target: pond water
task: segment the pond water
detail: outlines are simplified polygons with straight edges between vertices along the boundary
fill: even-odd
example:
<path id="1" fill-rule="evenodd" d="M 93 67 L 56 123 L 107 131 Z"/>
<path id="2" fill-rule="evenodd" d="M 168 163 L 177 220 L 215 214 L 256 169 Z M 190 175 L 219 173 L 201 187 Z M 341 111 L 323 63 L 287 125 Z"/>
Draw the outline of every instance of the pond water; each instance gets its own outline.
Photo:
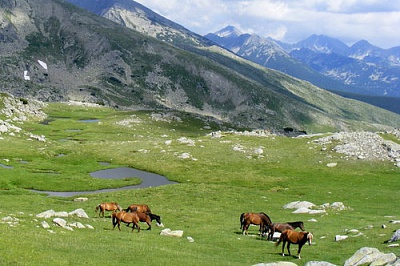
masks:
<path id="1" fill-rule="evenodd" d="M 112 179 L 134 177 L 142 179 L 142 183 L 137 185 L 127 186 L 119 188 L 105 189 L 90 191 L 76 191 L 64 192 L 46 191 L 30 190 L 34 192 L 49 194 L 47 195 L 51 196 L 68 197 L 79 195 L 99 193 L 107 192 L 111 192 L 123 190 L 144 188 L 153 187 L 172 184 L 177 184 L 177 182 L 170 181 L 165 177 L 161 175 L 156 174 L 127 167 L 121 167 L 119 168 L 109 169 L 92 172 L 90 175 L 95 178 Z"/>

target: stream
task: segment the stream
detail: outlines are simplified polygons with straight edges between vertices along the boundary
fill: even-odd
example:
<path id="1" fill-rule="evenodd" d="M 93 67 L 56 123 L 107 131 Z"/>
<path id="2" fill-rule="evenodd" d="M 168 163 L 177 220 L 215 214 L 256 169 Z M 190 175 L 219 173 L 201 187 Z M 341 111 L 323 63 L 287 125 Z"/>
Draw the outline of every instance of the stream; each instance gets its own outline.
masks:
<path id="1" fill-rule="evenodd" d="M 138 178 L 142 180 L 141 184 L 116 188 L 104 189 L 89 191 L 74 191 L 64 192 L 48 191 L 30 190 L 34 192 L 49 194 L 47 196 L 70 197 L 79 195 L 118 191 L 124 190 L 144 188 L 153 187 L 172 184 L 177 184 L 177 182 L 170 181 L 165 177 L 161 175 L 156 174 L 127 167 L 120 167 L 118 168 L 102 170 L 90 173 L 91 176 L 95 178 L 110 179 L 126 178 L 130 177 L 134 177 Z"/>

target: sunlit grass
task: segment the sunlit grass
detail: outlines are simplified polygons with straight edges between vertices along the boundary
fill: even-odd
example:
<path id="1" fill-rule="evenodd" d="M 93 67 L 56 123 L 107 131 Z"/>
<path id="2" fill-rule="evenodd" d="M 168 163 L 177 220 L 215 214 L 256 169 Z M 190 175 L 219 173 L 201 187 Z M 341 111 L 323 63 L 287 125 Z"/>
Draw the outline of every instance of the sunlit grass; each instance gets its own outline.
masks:
<path id="1" fill-rule="evenodd" d="M 262 262 L 287 261 L 299 263 L 294 257 L 282 258 L 274 244 L 256 236 L 257 228 L 251 227 L 249 236 L 241 236 L 239 216 L 244 211 L 264 211 L 275 221 L 302 220 L 315 237 L 315 245 L 303 247 L 301 263 L 313 260 L 326 261 L 340 265 L 358 249 L 365 246 L 375 247 L 384 252 L 399 252 L 384 245 L 383 241 L 389 239 L 396 227 L 387 221 L 397 218 L 399 192 L 399 169 L 389 162 L 366 162 L 359 160 L 348 160 L 330 151 L 323 151 L 309 139 L 272 136 L 266 137 L 254 137 L 225 134 L 220 138 L 214 138 L 207 133 L 221 129 L 216 125 L 191 117 L 187 114 L 177 115 L 182 121 L 156 121 L 150 117 L 152 112 L 120 112 L 102 107 L 94 108 L 50 104 L 47 111 L 53 121 L 46 124 L 24 123 L 24 130 L 46 137 L 46 142 L 30 140 L 25 136 L 7 137 L 1 141 L 0 162 L 13 168 L 0 167 L 0 203 L 0 217 L 12 216 L 21 220 L 16 224 L 0 223 L 0 250 L 8 250 L 0 259 L 0 264 L 16 265 L 127 264 L 131 263 L 153 265 L 203 265 L 210 262 L 214 265 L 251 265 Z M 76 202 L 71 198 L 50 197 L 27 190 L 81 191 L 124 186 L 137 183 L 138 179 L 107 180 L 92 178 L 90 172 L 120 166 L 128 166 L 161 174 L 180 183 L 160 187 L 82 195 L 89 200 L 85 202 Z M 116 201 L 124 208 L 133 203 L 145 203 L 151 206 L 153 212 L 161 216 L 166 227 L 184 231 L 184 238 L 163 237 L 159 235 L 161 229 L 153 225 L 153 230 L 147 232 L 147 224 L 142 224 L 143 231 L 131 233 L 131 228 L 122 225 L 122 231 L 112 230 L 109 214 L 99 219 L 93 208 L 102 201 Z M 72 232 L 51 225 L 52 234 L 40 226 L 41 221 L 34 215 L 50 209 L 57 211 L 71 211 L 82 207 L 91 218 L 67 218 L 69 222 L 77 221 L 92 225 L 94 229 L 76 229 Z M 351 209 L 341 211 L 329 211 L 324 215 L 293 214 L 291 210 L 282 209 L 284 204 L 299 200 L 310 201 L 317 205 L 340 201 Z M 333 241 L 336 234 L 345 234 L 345 229 L 357 229 L 364 234 L 360 237 L 351 237 L 341 242 Z M 80 119 L 99 119 L 95 122 L 85 123 Z M 332 162 L 338 163 L 336 167 L 330 168 L 325 165 Z M 186 236 L 191 236 L 196 242 L 189 243 Z M 185 153 L 191 155 L 185 159 L 180 156 Z M 118 123 L 125 120 L 130 122 L 124 125 Z M 386 223 L 386 230 L 380 227 Z M 317 222 L 309 222 L 312 217 Z"/>

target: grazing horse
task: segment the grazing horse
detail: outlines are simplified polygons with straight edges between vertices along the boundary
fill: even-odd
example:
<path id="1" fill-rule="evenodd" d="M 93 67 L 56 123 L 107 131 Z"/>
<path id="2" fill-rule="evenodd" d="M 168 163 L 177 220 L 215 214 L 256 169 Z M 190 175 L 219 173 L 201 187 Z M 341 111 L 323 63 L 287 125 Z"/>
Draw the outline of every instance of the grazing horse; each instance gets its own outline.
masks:
<path id="1" fill-rule="evenodd" d="M 123 211 L 119 211 L 121 212 L 114 212 L 112 213 L 112 217 L 113 231 L 118 223 L 118 229 L 121 231 L 120 225 L 122 221 L 123 222 L 128 224 L 133 223 L 132 229 L 132 233 L 133 232 L 136 225 L 138 232 L 140 232 L 140 227 L 139 223 L 140 219 L 138 215 L 138 213 L 134 212 L 130 213 Z"/>
<path id="2" fill-rule="evenodd" d="M 147 213 L 145 212 L 151 213 L 151 211 L 148 205 L 144 204 L 131 204 L 126 210 L 126 212 L 130 212 Z"/>
<path id="3" fill-rule="evenodd" d="M 116 212 L 116 210 L 122 211 L 122 208 L 118 203 L 114 202 L 104 202 L 99 204 L 98 204 L 95 209 L 96 212 L 99 211 L 99 218 L 102 213 L 102 217 L 104 217 L 105 211 L 111 211 Z"/>
<path id="4" fill-rule="evenodd" d="M 293 230 L 297 228 L 299 228 L 303 231 L 305 231 L 304 224 L 302 221 L 298 221 L 296 222 L 278 223 L 272 223 L 272 224 L 269 231 L 268 238 L 270 240 L 271 240 L 275 232 L 279 232 L 281 233 L 286 230 L 289 229 Z"/>
<path id="5" fill-rule="evenodd" d="M 287 249 L 290 257 L 291 254 L 290 251 L 290 244 L 297 244 L 299 245 L 298 250 L 298 258 L 301 259 L 300 255 L 301 249 L 304 244 L 308 242 L 309 246 L 310 244 L 311 246 L 313 237 L 312 233 L 304 231 L 300 232 L 288 229 L 288 230 L 283 231 L 276 245 L 277 246 L 282 242 L 283 242 L 282 247 L 282 256 L 285 256 L 284 252 L 284 248 L 287 241 Z"/>
<path id="6" fill-rule="evenodd" d="M 151 230 L 151 223 L 154 219 L 158 223 L 156 224 L 161 226 L 161 217 L 158 215 L 152 213 L 146 212 L 148 213 L 143 213 L 137 212 L 137 214 L 139 218 L 140 222 L 146 222 L 148 226 L 147 230 Z"/>
<path id="7" fill-rule="evenodd" d="M 248 229 L 250 225 L 250 224 L 259 225 L 260 227 L 259 231 L 262 234 L 268 231 L 268 228 L 271 227 L 272 223 L 268 215 L 263 212 L 258 213 L 248 212 L 246 213 L 242 213 L 240 217 L 240 221 L 242 232 L 243 235 L 248 234 Z"/>

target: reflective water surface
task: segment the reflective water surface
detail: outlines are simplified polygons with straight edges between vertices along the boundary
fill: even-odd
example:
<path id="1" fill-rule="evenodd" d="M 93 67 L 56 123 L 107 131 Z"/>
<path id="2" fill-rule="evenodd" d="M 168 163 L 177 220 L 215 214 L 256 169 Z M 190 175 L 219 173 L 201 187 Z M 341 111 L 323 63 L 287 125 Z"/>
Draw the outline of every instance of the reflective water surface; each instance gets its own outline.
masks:
<path id="1" fill-rule="evenodd" d="M 170 181 L 164 176 L 139 170 L 133 168 L 125 167 L 121 167 L 119 168 L 109 169 L 92 172 L 90 175 L 95 178 L 113 179 L 122 178 L 134 177 L 139 178 L 142 180 L 141 184 L 123 187 L 119 188 L 105 189 L 90 191 L 76 191 L 64 192 L 46 191 L 30 190 L 35 192 L 48 194 L 50 196 L 69 197 L 79 195 L 109 192 L 124 190 L 133 189 L 152 187 L 173 184 L 177 184 L 177 182 Z"/>

